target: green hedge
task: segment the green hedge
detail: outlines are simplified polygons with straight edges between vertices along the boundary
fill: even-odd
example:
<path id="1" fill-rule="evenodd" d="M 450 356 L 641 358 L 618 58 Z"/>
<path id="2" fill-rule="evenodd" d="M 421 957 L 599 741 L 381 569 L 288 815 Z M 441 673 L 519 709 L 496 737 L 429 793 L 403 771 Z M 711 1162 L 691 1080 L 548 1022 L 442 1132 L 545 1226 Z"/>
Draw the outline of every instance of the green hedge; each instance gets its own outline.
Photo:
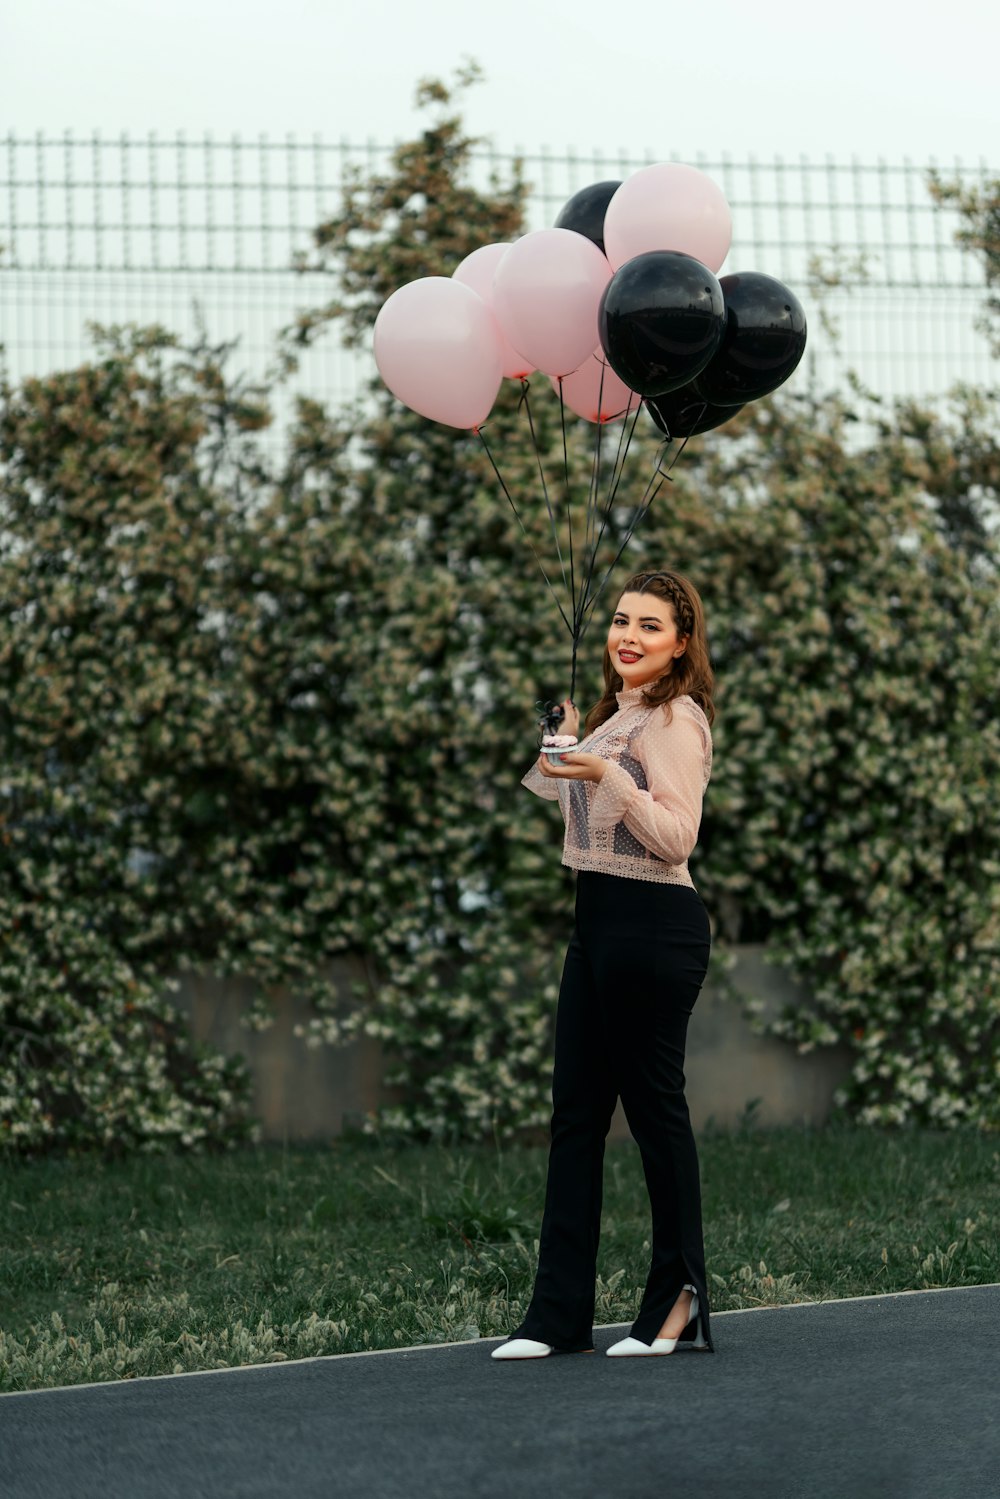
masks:
<path id="1" fill-rule="evenodd" d="M 507 389 L 487 432 L 529 536 L 525 536 L 475 439 L 405 413 L 382 393 L 338 417 L 300 401 L 287 461 L 269 466 L 256 433 L 268 421 L 266 394 L 229 377 L 225 350 L 182 348 L 162 330 L 110 330 L 86 367 L 0 389 L 0 720 L 5 768 L 0 805 L 0 1151 L 222 1149 L 258 1138 L 245 1067 L 192 1044 L 162 976 L 186 968 L 253 974 L 261 988 L 247 1025 L 269 1024 L 268 988 L 290 982 L 314 1002 L 308 1044 L 335 1044 L 362 1031 L 381 1038 L 403 1101 L 366 1122 L 386 1137 L 454 1140 L 542 1131 L 548 1123 L 553 1014 L 573 899 L 573 875 L 560 864 L 561 816 L 518 784 L 535 756 L 537 701 L 568 692 L 569 641 L 531 549 L 559 576 L 518 391 Z M 714 768 L 691 874 L 717 924 L 712 979 L 725 980 L 731 943 L 759 939 L 815 996 L 764 1026 L 802 1051 L 846 1040 L 857 1060 L 837 1107 L 866 1123 L 999 1126 L 1000 874 L 995 402 L 966 391 L 949 411 L 802 397 L 791 391 L 750 407 L 724 430 L 691 442 L 610 580 L 581 653 L 575 698 L 584 710 L 600 696 L 602 636 L 622 578 L 639 567 L 677 566 L 703 594 L 718 689 Z M 470 247 L 517 232 L 518 183 L 479 194 L 467 186 L 471 144 L 448 116 L 398 152 L 390 176 L 351 188 L 342 220 L 317 232 L 317 254 L 350 293 L 288 332 L 286 362 L 333 317 L 359 337 L 385 289 L 421 274 L 449 272 Z M 601 574 L 617 551 L 654 458 L 656 433 L 642 417 L 602 549 Z M 564 471 L 556 402 L 543 379 L 531 382 L 532 415 L 557 504 Z M 567 436 L 568 490 L 583 503 L 594 429 L 574 422 Z M 331 958 L 350 950 L 366 957 L 365 992 L 342 995 L 323 977 Z"/>

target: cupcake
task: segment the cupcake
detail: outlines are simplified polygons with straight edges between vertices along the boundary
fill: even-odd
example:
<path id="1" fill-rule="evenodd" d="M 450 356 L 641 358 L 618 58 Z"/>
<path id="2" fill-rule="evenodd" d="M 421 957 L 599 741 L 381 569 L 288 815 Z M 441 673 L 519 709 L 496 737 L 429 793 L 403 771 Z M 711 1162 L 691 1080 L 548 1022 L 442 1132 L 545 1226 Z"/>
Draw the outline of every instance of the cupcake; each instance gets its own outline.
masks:
<path id="1" fill-rule="evenodd" d="M 541 752 L 549 757 L 550 761 L 557 761 L 561 755 L 572 751 L 578 744 L 577 736 L 566 734 L 545 734 L 542 739 Z"/>

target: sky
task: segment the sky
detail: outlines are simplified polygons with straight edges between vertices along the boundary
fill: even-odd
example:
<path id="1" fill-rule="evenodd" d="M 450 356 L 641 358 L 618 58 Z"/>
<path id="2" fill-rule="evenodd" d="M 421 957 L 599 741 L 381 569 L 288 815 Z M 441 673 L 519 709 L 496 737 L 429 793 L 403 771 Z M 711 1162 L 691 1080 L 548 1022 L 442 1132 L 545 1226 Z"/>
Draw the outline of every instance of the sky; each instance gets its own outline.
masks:
<path id="1" fill-rule="evenodd" d="M 981 0 L 950 0 L 946 7 L 909 0 L 905 6 L 850 0 L 827 3 L 671 0 L 538 0 L 502 5 L 463 0 L 356 0 L 285 0 L 277 5 L 259 0 L 87 0 L 32 0 L 5 5 L 0 27 L 0 125 L 16 134 L 149 132 L 310 138 L 397 141 L 419 128 L 413 88 L 421 76 L 451 77 L 464 58 L 475 58 L 487 77 L 467 94 L 462 113 L 468 127 L 503 151 L 538 147 L 693 160 L 696 152 L 874 159 L 1000 164 L 1000 117 L 995 72 L 1000 23 Z"/>

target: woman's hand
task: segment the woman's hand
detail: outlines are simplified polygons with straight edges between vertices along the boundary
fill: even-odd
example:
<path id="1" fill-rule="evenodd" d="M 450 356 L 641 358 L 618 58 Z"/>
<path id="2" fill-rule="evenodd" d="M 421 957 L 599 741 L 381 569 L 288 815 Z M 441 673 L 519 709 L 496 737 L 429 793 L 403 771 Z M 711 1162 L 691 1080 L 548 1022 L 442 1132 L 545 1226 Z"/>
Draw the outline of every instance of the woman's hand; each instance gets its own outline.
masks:
<path id="1" fill-rule="evenodd" d="M 577 707 L 567 698 L 561 705 L 564 710 L 564 719 L 560 731 L 561 732 L 579 737 L 580 716 Z"/>
<path id="2" fill-rule="evenodd" d="M 607 765 L 606 761 L 596 754 L 567 752 L 556 761 L 551 761 L 547 755 L 541 753 L 538 764 L 542 776 L 564 779 L 579 779 L 599 782 L 603 776 Z"/>

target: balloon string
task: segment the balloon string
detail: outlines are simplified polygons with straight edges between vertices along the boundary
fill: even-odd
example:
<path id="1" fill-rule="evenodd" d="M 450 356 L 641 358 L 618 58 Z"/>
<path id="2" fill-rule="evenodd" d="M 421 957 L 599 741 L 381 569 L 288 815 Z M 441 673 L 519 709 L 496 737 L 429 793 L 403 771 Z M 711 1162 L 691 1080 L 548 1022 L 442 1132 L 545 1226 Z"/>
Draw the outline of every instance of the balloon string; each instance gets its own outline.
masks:
<path id="1" fill-rule="evenodd" d="M 572 510 L 570 502 L 570 493 L 565 408 L 562 385 L 564 377 L 558 376 L 558 387 L 564 466 L 564 495 L 569 545 L 571 589 L 570 598 L 573 613 L 571 683 L 570 698 L 575 688 L 577 648 L 578 644 L 577 609 L 573 544 Z"/>
<path id="2" fill-rule="evenodd" d="M 527 417 L 544 497 L 555 541 L 562 574 L 564 587 L 567 587 L 566 569 L 560 546 L 558 528 L 552 506 L 534 426 L 529 397 L 529 384 L 528 379 L 521 377 L 522 391 L 518 406 L 524 406 Z"/>
<path id="3" fill-rule="evenodd" d="M 604 423 L 600 420 L 603 403 L 603 388 L 606 370 L 606 366 L 602 360 L 602 367 L 599 388 L 597 427 L 595 441 L 595 457 L 591 483 L 591 491 L 588 501 L 588 569 L 579 609 L 574 621 L 576 629 L 582 633 L 581 627 L 591 588 L 600 537 L 595 534 L 599 502 L 602 440 Z M 628 414 L 619 437 L 619 455 L 621 450 L 621 443 Z M 631 408 L 631 392 L 627 409 Z M 617 468 L 618 454 L 614 461 Z"/>
<path id="4" fill-rule="evenodd" d="M 671 462 L 669 467 L 666 471 L 665 477 L 669 479 L 673 468 L 677 460 L 681 455 L 692 433 L 689 432 L 684 438 L 681 443 Z M 707 408 L 707 404 L 702 407 L 702 414 Z M 698 420 L 701 421 L 701 413 Z"/>
<path id="5" fill-rule="evenodd" d="M 607 581 L 638 525 L 648 511 L 664 482 L 670 480 L 670 470 L 664 472 L 661 467 L 662 460 L 665 454 L 662 450 L 657 454 L 652 473 L 641 498 L 631 524 L 614 560 L 608 569 L 590 605 L 590 613 L 581 635 L 581 642 L 585 635 L 593 616 L 593 611 Z M 650 491 L 658 473 L 661 480 L 650 495 Z M 666 441 L 666 446 L 673 440 L 668 437 Z"/>
<path id="6" fill-rule="evenodd" d="M 641 408 L 642 402 L 640 397 L 627 439 L 624 436 L 628 425 L 628 416 L 631 406 L 632 395 L 630 394 L 625 420 L 619 438 L 618 450 L 613 467 L 611 483 L 599 534 L 593 550 L 595 558 L 609 520 L 623 472 L 626 458 Z M 611 570 L 610 568 L 590 604 L 591 610 L 600 596 Z M 585 596 L 581 619 L 585 616 L 588 601 Z M 621 450 L 624 438 L 624 452 Z"/>
<path id="7" fill-rule="evenodd" d="M 615 492 L 620 478 L 619 464 L 623 467 L 628 448 L 635 425 L 635 418 L 630 433 L 628 419 L 631 412 L 631 400 L 634 393 L 630 393 L 625 419 L 620 430 L 618 447 L 612 470 L 612 476 L 610 490 Z M 636 410 L 636 420 L 642 403 L 640 397 Z M 623 453 L 622 446 L 624 440 L 625 448 Z M 627 432 L 629 439 L 625 442 Z"/>
<path id="8" fill-rule="evenodd" d="M 660 467 L 665 453 L 658 454 L 653 471 L 640 504 L 640 510 L 635 518 L 612 566 L 608 571 L 594 600 L 595 605 L 607 580 L 638 524 L 651 506 L 664 482 L 672 482 L 671 476 L 672 470 L 685 447 L 692 434 L 688 433 L 681 442 L 668 467 L 665 471 Z M 642 509 L 643 503 L 658 472 L 662 477 Z M 581 642 L 591 621 L 588 617 L 581 636 Z M 675 440 L 668 435 L 666 441 L 667 446 Z"/>
<path id="9" fill-rule="evenodd" d="M 603 518 L 601 531 L 598 542 L 603 538 L 603 533 L 610 518 L 624 472 L 625 463 L 640 411 L 642 402 L 640 397 L 631 427 L 628 426 L 628 413 L 625 419 L 619 441 L 619 449 L 612 475 L 607 502 L 607 507 Z M 624 450 L 622 446 L 622 439 L 624 439 Z"/>
<path id="10" fill-rule="evenodd" d="M 603 422 L 601 420 L 605 367 L 602 362 L 598 402 L 598 418 L 596 426 L 594 453 L 590 485 L 588 493 L 586 539 L 586 548 L 588 559 L 588 569 L 579 612 L 574 618 L 574 626 L 579 629 L 592 578 L 596 551 L 596 526 L 597 500 L 599 489 Z"/>
<path id="11" fill-rule="evenodd" d="M 595 596 L 591 606 L 591 614 L 584 625 L 581 637 L 581 644 L 593 617 L 593 609 L 597 602 L 608 578 L 616 565 L 636 528 L 649 509 L 666 479 L 666 475 L 661 475 L 660 481 L 643 507 L 637 511 L 635 518 L 613 562 L 609 568 Z"/>
<path id="12" fill-rule="evenodd" d="M 503 492 L 507 498 L 532 549 L 547 584 L 567 628 L 573 634 L 572 628 L 560 601 L 553 588 L 531 539 L 515 506 L 508 489 L 496 464 L 481 428 L 477 428 L 476 431 L 482 443 Z"/>
<path id="13" fill-rule="evenodd" d="M 652 502 L 664 480 L 669 480 L 669 470 L 664 471 L 662 465 L 666 455 L 665 451 L 673 440 L 668 437 L 660 444 L 654 463 L 652 472 L 637 506 L 630 526 L 614 560 L 604 578 L 593 603 L 603 590 L 607 579 Z M 662 477 L 652 496 L 650 492 L 658 474 Z"/>

